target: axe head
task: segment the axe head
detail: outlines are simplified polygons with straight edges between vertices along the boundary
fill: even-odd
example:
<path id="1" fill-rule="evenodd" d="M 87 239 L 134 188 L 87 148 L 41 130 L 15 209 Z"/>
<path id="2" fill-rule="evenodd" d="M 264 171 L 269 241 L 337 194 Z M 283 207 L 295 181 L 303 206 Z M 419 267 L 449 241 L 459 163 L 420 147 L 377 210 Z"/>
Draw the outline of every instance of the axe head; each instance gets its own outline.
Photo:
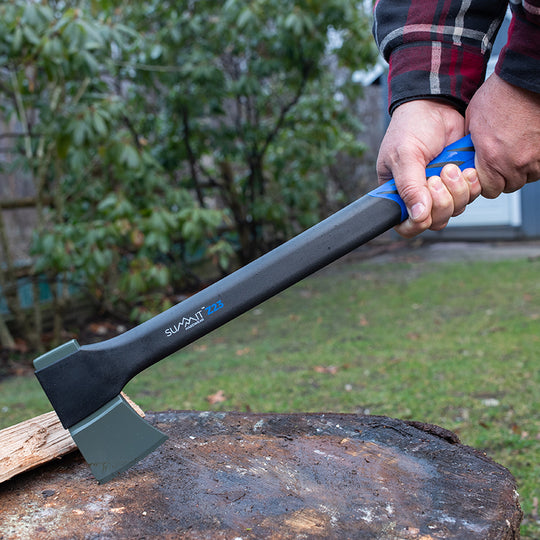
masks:
<path id="1" fill-rule="evenodd" d="M 150 453 L 166 440 L 167 436 L 162 433 L 147 422 L 132 408 L 122 396 L 119 395 L 85 418 L 68 428 L 77 446 L 99 483 L 105 483 L 120 473 L 126 470 Z M 79 350 L 79 344 L 74 340 L 41 356 L 34 361 L 34 366 L 37 372 Z"/>
<path id="2" fill-rule="evenodd" d="M 99 483 L 104 483 L 126 470 L 150 453 L 166 440 L 168 437 L 152 426 L 137 414 L 122 396 L 118 396 L 94 413 L 69 429 L 71 435 Z"/>

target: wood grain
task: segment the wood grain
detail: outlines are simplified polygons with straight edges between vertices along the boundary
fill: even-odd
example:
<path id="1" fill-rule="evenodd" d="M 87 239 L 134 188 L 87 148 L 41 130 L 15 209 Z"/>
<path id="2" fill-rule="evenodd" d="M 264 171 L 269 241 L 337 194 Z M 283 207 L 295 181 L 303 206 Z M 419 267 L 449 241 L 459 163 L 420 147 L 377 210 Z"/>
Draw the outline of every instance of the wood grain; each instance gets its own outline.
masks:
<path id="1" fill-rule="evenodd" d="M 27 471 L 72 452 L 77 448 L 68 430 L 64 429 L 56 413 L 51 411 L 9 427 L 0 431 L 0 483 L 5 481 L 23 472 Z M 121 394 L 142 418 L 145 413 L 131 400 L 125 394 Z"/>

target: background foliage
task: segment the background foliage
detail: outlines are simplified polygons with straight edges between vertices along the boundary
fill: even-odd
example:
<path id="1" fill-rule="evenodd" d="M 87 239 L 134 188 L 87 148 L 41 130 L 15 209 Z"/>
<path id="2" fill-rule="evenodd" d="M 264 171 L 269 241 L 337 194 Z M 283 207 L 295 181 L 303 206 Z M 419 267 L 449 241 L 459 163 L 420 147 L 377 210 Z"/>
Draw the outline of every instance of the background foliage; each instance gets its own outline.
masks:
<path id="1" fill-rule="evenodd" d="M 124 2 L 95 1 L 37 2 L 18 0 L 0 5 L 0 105 L 5 124 L 14 128 L 1 136 L 13 143 L 11 157 L 0 164 L 6 173 L 25 171 L 33 180 L 37 214 L 31 272 L 37 296 L 37 276 L 46 276 L 52 288 L 56 339 L 60 336 L 69 297 L 59 283 L 75 284 L 90 295 L 98 309 L 139 320 L 168 305 L 168 294 L 195 283 L 194 263 L 209 259 L 216 272 L 225 273 L 238 262 L 243 264 L 320 219 L 329 209 L 327 171 L 338 155 L 359 155 L 363 149 L 356 139 L 361 126 L 350 112 L 350 105 L 360 94 L 360 85 L 352 83 L 351 71 L 364 68 L 375 58 L 368 17 L 353 0 L 291 2 L 272 0 L 212 2 L 203 0 Z M 17 326 L 34 348 L 40 349 L 41 314 L 23 312 L 16 292 L 17 271 L 6 235 L 0 227 L 0 283 Z"/>

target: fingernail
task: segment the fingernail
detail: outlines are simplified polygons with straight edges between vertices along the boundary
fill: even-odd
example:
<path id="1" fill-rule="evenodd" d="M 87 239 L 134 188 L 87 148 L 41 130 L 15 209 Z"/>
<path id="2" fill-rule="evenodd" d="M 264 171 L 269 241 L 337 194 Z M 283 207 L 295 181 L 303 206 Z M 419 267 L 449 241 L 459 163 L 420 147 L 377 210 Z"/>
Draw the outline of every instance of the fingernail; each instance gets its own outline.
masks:
<path id="1" fill-rule="evenodd" d="M 424 214 L 425 210 L 425 205 L 422 203 L 415 203 L 410 210 L 409 214 L 412 220 L 418 220 Z"/>
<path id="2" fill-rule="evenodd" d="M 440 177 L 436 176 L 429 178 L 429 183 L 432 188 L 438 191 L 442 189 L 443 187 L 442 181 L 441 181 Z"/>
<path id="3" fill-rule="evenodd" d="M 447 165 L 446 171 L 445 171 L 447 175 L 450 179 L 455 181 L 459 179 L 461 174 L 461 171 L 457 165 L 451 164 L 452 165 Z"/>
<path id="4" fill-rule="evenodd" d="M 478 178 L 477 177 L 477 173 L 475 169 L 468 169 L 463 172 L 465 178 L 469 184 L 472 184 L 476 182 Z"/>

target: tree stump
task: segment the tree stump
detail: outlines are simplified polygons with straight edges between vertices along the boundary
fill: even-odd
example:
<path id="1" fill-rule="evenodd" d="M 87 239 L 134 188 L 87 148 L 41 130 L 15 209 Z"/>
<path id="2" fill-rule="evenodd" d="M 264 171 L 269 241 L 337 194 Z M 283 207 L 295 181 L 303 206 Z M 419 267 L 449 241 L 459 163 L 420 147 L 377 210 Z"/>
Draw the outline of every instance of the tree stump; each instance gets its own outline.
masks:
<path id="1" fill-rule="evenodd" d="M 256 414 L 173 411 L 147 414 L 147 419 L 171 437 L 166 443 L 134 467 L 103 486 L 96 483 L 79 452 L 0 484 L 0 539 L 121 538 L 252 539 L 323 538 L 350 539 L 421 539 L 498 540 L 519 538 L 519 527 L 522 516 L 512 474 L 483 454 L 458 442 L 456 435 L 435 426 L 400 421 L 384 417 L 337 414 Z"/>

